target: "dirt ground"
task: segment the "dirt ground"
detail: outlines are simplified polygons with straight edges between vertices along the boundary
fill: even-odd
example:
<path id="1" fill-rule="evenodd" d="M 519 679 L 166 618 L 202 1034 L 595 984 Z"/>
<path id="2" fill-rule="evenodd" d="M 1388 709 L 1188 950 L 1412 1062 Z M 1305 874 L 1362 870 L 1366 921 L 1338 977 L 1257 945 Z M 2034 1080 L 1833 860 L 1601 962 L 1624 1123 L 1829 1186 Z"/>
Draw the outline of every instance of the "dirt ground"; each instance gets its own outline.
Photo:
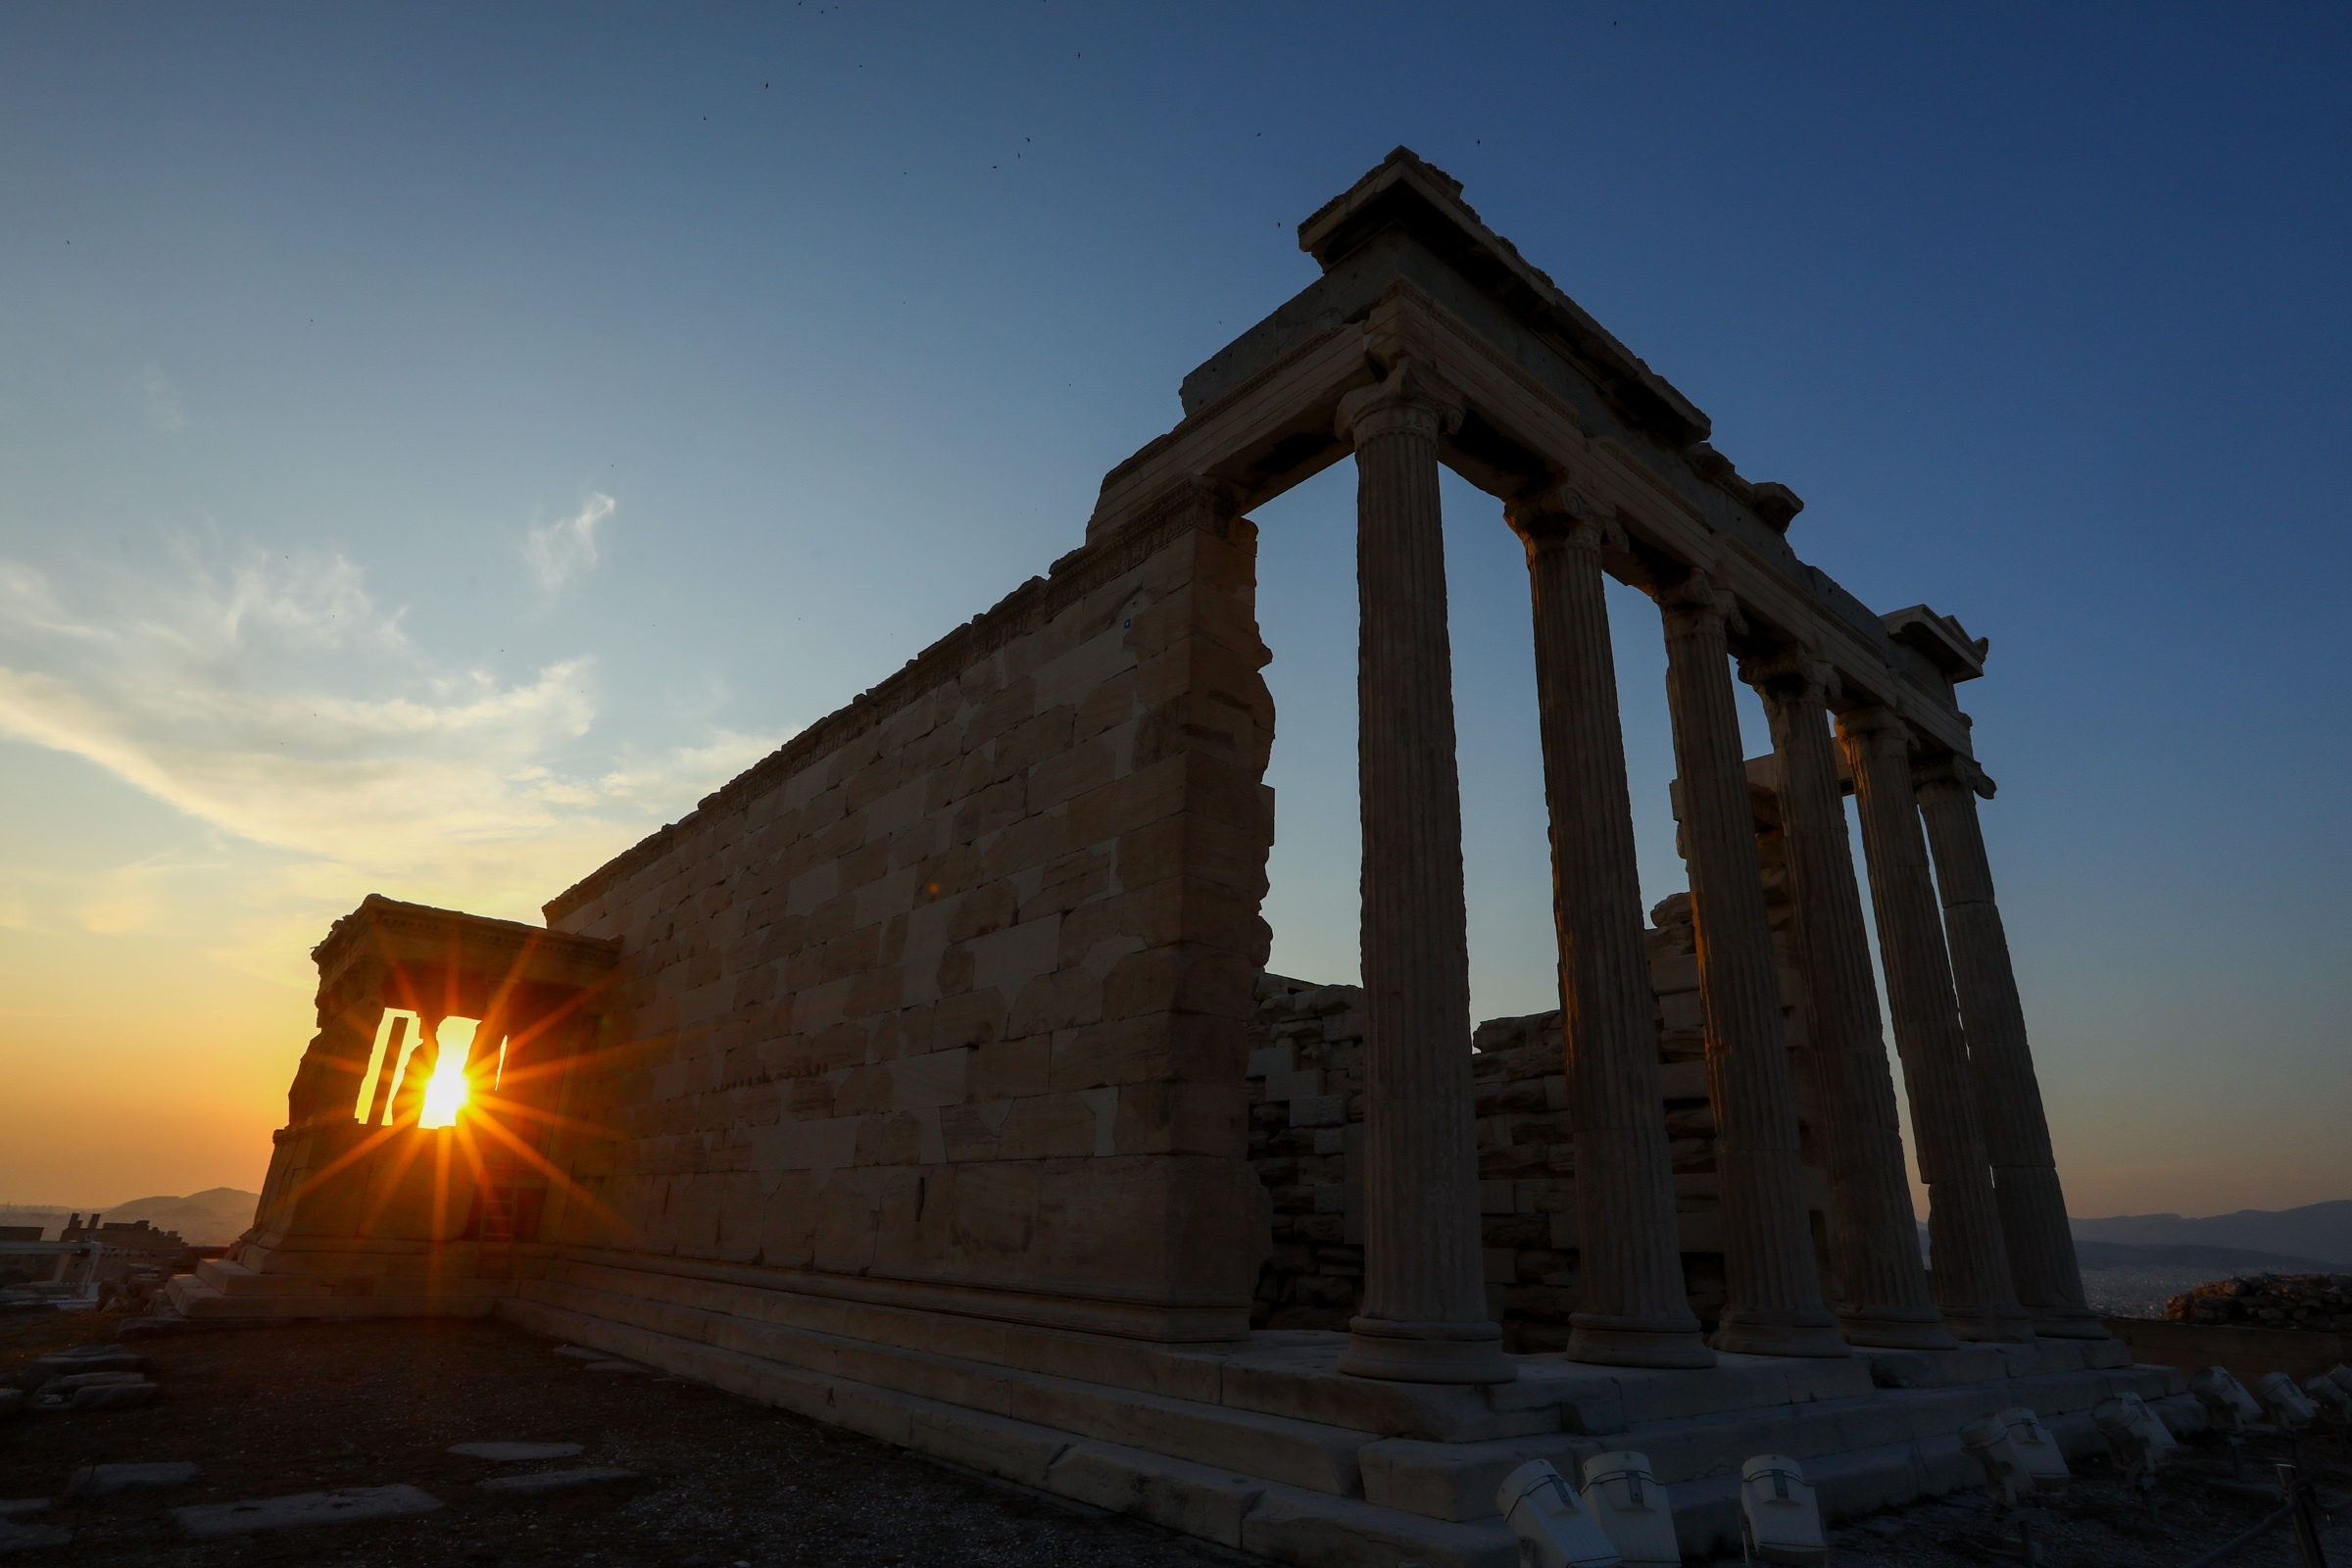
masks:
<path id="1" fill-rule="evenodd" d="M 297 1564 L 396 1568 L 560 1564 L 599 1568 L 786 1568 L 816 1564 L 1171 1568 L 1243 1561 L 1231 1552 L 938 1466 L 886 1445 L 690 1383 L 648 1373 L 599 1372 L 508 1326 L 490 1321 L 404 1321 L 213 1332 L 139 1342 L 166 1393 L 158 1404 L 134 1411 L 20 1418 L 0 1425 L 0 1498 L 59 1497 L 49 1510 L 19 1522 L 73 1530 L 71 1545 L 28 1549 L 13 1562 L 166 1568 Z M 2047 1509 L 2039 1532 L 2045 1568 L 2177 1568 L 2267 1513 L 2267 1464 L 2249 1462 L 2245 1490 L 2230 1490 L 2226 1450 L 2205 1445 L 2185 1449 L 2168 1474 L 2157 1524 L 2112 1474 L 2089 1474 Z M 423 1489 L 445 1504 L 433 1513 L 189 1544 L 173 1528 L 171 1506 L 400 1482 Z M 1832 1562 L 1856 1568 L 1952 1568 L 2002 1560 L 1973 1541 L 1991 1524 L 1981 1496 L 1876 1515 L 1834 1532 Z M 87 1504 L 62 1501 L 67 1476 L 82 1464 L 188 1459 L 205 1466 L 199 1485 Z M 40 1351 L 114 1338 L 117 1318 L 58 1314 L 0 1319 L 0 1372 L 14 1372 Z M 625 1467 L 643 1479 L 530 1499 L 492 1500 L 472 1486 L 489 1475 L 591 1465 Z M 579 1457 L 504 1466 L 448 1454 L 451 1444 L 498 1440 L 578 1442 Z M 2306 1463 L 2332 1496 L 2352 1493 L 2352 1453 L 2339 1442 L 2306 1444 Z M 2298 1561 L 2288 1537 L 2278 1533 L 2232 1559 L 2251 1568 L 2288 1568 Z M 2352 1568 L 2352 1530 L 2339 1517 L 2328 1533 L 2335 1568 Z"/>

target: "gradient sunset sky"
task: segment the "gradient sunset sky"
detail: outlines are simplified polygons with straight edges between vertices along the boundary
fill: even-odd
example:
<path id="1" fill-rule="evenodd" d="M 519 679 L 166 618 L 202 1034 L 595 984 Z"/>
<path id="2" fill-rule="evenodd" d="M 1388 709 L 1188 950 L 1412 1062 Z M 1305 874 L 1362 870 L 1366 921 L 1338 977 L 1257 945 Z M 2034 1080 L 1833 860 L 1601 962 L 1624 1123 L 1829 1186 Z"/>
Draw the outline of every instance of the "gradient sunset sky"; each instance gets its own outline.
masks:
<path id="1" fill-rule="evenodd" d="M 2352 13 L 2343 8 L 1111 6 L 1034 0 L 955 7 L 857 3 L 687 8 L 12 6 L 0 12 L 0 1200 L 87 1203 L 260 1181 L 311 1017 L 310 945 L 368 891 L 532 921 L 546 899 L 1077 544 L 1103 470 L 1175 422 L 1181 375 L 1315 276 L 1294 225 L 1401 142 L 1449 171 L 1487 220 L 1714 418 L 1717 447 L 1808 501 L 1791 542 L 1878 610 L 1926 601 L 1992 641 L 1987 678 L 1960 690 L 2000 797 L 1984 813 L 2073 1212 L 2214 1211 L 2352 1197 L 2352 705 L 2346 431 L 2352 424 Z M 1326 981 L 1355 976 L 1352 477 L 1345 465 L 1256 513 L 1277 724 L 1276 968 Z M 1524 564 L 1494 501 L 1450 480 L 1446 495 L 1478 1017 L 1556 1006 Z M 1677 891 L 1658 620 L 1646 600 L 1611 590 L 1646 897 Z"/>

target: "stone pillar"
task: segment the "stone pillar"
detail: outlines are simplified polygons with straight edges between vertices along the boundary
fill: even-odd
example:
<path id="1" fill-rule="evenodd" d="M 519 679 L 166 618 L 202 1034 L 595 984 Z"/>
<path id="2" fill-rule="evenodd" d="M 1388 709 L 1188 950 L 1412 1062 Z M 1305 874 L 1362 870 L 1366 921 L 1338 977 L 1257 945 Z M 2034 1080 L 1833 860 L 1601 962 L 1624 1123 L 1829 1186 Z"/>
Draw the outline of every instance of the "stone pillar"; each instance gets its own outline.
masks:
<path id="1" fill-rule="evenodd" d="M 1950 1349 L 1957 1345 L 1935 1302 L 1920 1256 L 1898 1116 L 1827 710 L 1830 666 L 1794 652 L 1742 669 L 1761 696 L 1771 724 L 1798 960 L 1805 978 L 1810 1053 L 1818 1108 L 1815 1134 L 1830 1183 L 1829 1227 L 1833 1261 L 1844 1295 L 1836 1311 L 1845 1340 L 1858 1346 Z"/>
<path id="2" fill-rule="evenodd" d="M 288 1090 L 288 1126 L 359 1121 L 362 1111 L 358 1102 L 384 1005 L 382 992 L 387 970 L 379 962 L 356 962 L 321 984 L 317 999 L 318 1031 L 307 1048 Z"/>
<path id="3" fill-rule="evenodd" d="M 413 1129 L 420 1120 L 426 1088 L 438 1065 L 438 1034 L 444 1015 L 429 1011 L 420 1011 L 417 1041 L 400 1077 L 391 1103 L 391 1125 Z"/>
<path id="4" fill-rule="evenodd" d="M 1508 517 L 1526 545 L 1531 574 L 1537 677 L 1553 876 L 1569 1116 L 1575 1139 L 1579 1244 L 1578 1299 L 1567 1355 L 1571 1360 L 1627 1366 L 1698 1367 L 1715 1363 L 1689 1304 L 1680 1259 L 1671 1160 L 1662 1118 L 1658 1050 L 1600 555 L 1605 514 L 1578 497 L 1554 492 L 1513 505 Z"/>
<path id="5" fill-rule="evenodd" d="M 1964 1340 L 2026 1341 L 2034 1338 L 2031 1320 L 2016 1299 L 1992 1187 L 1946 949 L 1930 875 L 1910 768 L 1908 728 L 1883 707 L 1841 713 L 1837 724 L 1851 764 L 1895 1040 L 1904 1070 L 1921 1174 L 1931 1193 L 1932 1289 L 1949 1326 Z"/>
<path id="6" fill-rule="evenodd" d="M 1516 1377 L 1486 1308 L 1478 1200 L 1459 795 L 1439 486 L 1438 437 L 1462 413 L 1456 400 L 1414 363 L 1404 360 L 1380 383 L 1344 399 L 1337 425 L 1355 450 L 1359 480 L 1359 769 L 1363 848 L 1361 945 L 1366 1016 L 1364 1162 L 1365 1272 L 1362 1305 L 1338 1365 L 1350 1374 L 1421 1382 L 1504 1382 Z"/>
<path id="7" fill-rule="evenodd" d="M 1940 893 L 1949 954 L 1969 1048 L 1970 1066 L 2016 1294 L 2041 1335 L 2103 1340 L 2109 1337 L 2085 1298 L 2020 1001 L 1977 811 L 1977 793 L 1990 786 L 1972 760 L 1952 756 L 1925 770 L 1918 791 Z"/>
<path id="8" fill-rule="evenodd" d="M 393 1019 L 366 1121 L 370 1127 L 380 1124 L 390 1103 L 405 1045 L 409 1020 L 405 1015 Z"/>
<path id="9" fill-rule="evenodd" d="M 1706 1030 L 1709 1096 L 1719 1133 L 1716 1156 L 1728 1299 L 1713 1344 L 1721 1350 L 1791 1356 L 1850 1355 L 1821 1296 L 1820 1274 L 1810 1228 L 1778 973 L 1764 896 L 1727 647 L 1725 607 L 1704 574 L 1694 572 L 1664 596 L 1670 706 Z"/>

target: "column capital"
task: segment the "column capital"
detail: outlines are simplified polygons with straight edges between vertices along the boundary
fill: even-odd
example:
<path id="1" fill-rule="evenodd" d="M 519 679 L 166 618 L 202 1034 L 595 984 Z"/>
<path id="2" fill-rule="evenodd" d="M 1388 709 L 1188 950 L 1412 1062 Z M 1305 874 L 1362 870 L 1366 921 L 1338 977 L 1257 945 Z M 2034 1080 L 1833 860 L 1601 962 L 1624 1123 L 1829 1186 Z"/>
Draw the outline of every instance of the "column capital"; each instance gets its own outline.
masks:
<path id="1" fill-rule="evenodd" d="M 1906 754 L 1915 743 L 1915 735 L 1911 728 L 1892 708 L 1882 705 L 1869 705 L 1839 711 L 1834 716 L 1840 738 L 1866 744 L 1897 746 Z"/>
<path id="2" fill-rule="evenodd" d="M 1382 381 L 1348 394 L 1340 402 L 1334 428 L 1341 439 L 1359 448 L 1374 437 L 1394 433 L 1416 433 L 1431 439 L 1458 428 L 1467 410 L 1460 393 L 1414 359 L 1399 359 Z"/>
<path id="3" fill-rule="evenodd" d="M 1974 759 L 1955 753 L 1946 753 L 1939 756 L 1919 759 L 1914 767 L 1914 783 L 1923 792 L 1947 790 L 1990 800 L 1995 797 L 1997 786 Z"/>
<path id="4" fill-rule="evenodd" d="M 1770 653 L 1741 658 L 1737 662 L 1740 679 L 1763 695 L 1785 695 L 1806 701 L 1826 710 L 1829 694 L 1838 688 L 1838 681 L 1835 665 L 1820 658 L 1817 649 L 1794 642 L 1784 644 Z"/>
<path id="5" fill-rule="evenodd" d="M 1564 546 L 1592 548 L 1606 544 L 1624 547 L 1625 535 L 1616 520 L 1614 509 L 1568 482 L 1543 486 L 1504 503 L 1505 519 L 1526 545 L 1531 556 Z"/>
<path id="6" fill-rule="evenodd" d="M 1709 620 L 1719 629 L 1730 625 L 1738 619 L 1737 600 L 1729 591 L 1721 587 L 1710 573 L 1703 568 L 1691 567 L 1677 580 L 1660 588 L 1657 593 L 1657 601 L 1670 632 Z"/>

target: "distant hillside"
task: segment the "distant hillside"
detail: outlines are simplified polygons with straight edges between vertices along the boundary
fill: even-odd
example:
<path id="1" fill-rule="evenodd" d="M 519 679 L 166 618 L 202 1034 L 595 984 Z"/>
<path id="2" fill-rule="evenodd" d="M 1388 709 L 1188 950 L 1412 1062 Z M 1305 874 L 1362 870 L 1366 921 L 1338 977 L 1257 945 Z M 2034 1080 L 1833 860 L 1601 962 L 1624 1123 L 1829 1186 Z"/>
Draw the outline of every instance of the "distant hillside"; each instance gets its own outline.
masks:
<path id="1" fill-rule="evenodd" d="M 2331 1272 L 2334 1266 L 2325 1259 L 2222 1247 L 2140 1244 L 2077 1241 L 2075 1250 L 2083 1270 L 2137 1269 L 2163 1269 L 2198 1272 L 2198 1283 L 2231 1276 L 2267 1273 Z"/>
<path id="2" fill-rule="evenodd" d="M 259 1194 L 223 1187 L 180 1197 L 153 1195 L 111 1206 L 100 1205 L 69 1206 L 0 1204 L 0 1225 L 40 1225 L 48 1237 L 53 1240 L 74 1212 L 86 1218 L 94 1212 L 109 1221 L 135 1222 L 144 1218 L 160 1230 L 176 1231 L 192 1246 L 225 1246 L 253 1223 Z"/>
<path id="3" fill-rule="evenodd" d="M 2234 1213 L 2191 1219 L 2171 1213 L 2070 1220 L 2076 1241 L 2149 1246 L 2221 1248 L 2266 1252 L 2318 1260 L 2338 1268 L 2352 1265 L 2352 1200 L 2340 1200 L 2279 1211 L 2242 1210 Z"/>

